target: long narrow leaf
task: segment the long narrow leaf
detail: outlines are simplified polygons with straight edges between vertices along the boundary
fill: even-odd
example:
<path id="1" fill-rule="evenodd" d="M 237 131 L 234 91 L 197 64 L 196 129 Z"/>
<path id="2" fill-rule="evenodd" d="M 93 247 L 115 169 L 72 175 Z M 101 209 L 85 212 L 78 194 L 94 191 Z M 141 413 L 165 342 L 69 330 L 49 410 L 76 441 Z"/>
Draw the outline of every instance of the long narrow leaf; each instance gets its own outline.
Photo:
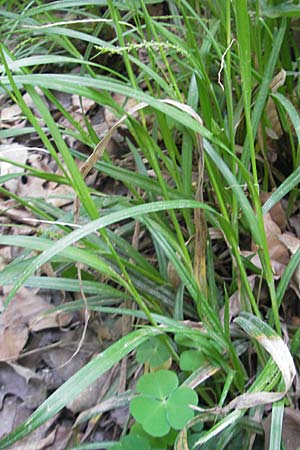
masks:
<path id="1" fill-rule="evenodd" d="M 54 243 L 52 247 L 45 251 L 34 260 L 31 264 L 22 274 L 17 282 L 14 286 L 6 299 L 5 305 L 7 306 L 23 283 L 40 267 L 47 262 L 54 256 L 81 239 L 98 230 L 107 226 L 125 219 L 136 217 L 153 212 L 162 211 L 173 209 L 194 208 L 203 208 L 213 212 L 215 211 L 208 206 L 192 200 L 179 200 L 175 201 L 164 201 L 151 203 L 143 205 L 137 206 L 110 214 L 102 218 L 95 220 L 80 228 L 72 232 L 68 235 Z"/>

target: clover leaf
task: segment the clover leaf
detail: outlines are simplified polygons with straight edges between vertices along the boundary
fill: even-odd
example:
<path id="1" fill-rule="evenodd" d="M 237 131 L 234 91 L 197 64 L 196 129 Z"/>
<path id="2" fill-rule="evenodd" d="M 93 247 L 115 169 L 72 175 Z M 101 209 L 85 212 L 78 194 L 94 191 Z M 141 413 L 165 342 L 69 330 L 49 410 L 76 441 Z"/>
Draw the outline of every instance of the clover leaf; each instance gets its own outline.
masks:
<path id="1" fill-rule="evenodd" d="M 140 449 L 147 450 L 151 450 L 151 448 L 149 442 L 144 437 L 137 435 L 130 435 L 123 437 L 120 442 L 116 444 L 111 447 L 111 450 L 142 450 Z"/>
<path id="2" fill-rule="evenodd" d="M 194 412 L 189 405 L 197 405 L 198 398 L 196 392 L 185 386 L 178 387 L 178 378 L 175 372 L 167 370 L 161 370 L 157 372 L 143 375 L 139 380 L 137 384 L 137 392 L 141 395 L 131 400 L 130 407 L 130 411 L 136 421 L 140 423 L 145 431 L 153 436 L 160 437 L 164 436 L 170 431 L 171 427 L 178 430 L 182 429 L 190 419 L 194 417 Z"/>
<path id="3" fill-rule="evenodd" d="M 136 422 L 132 426 L 130 431 L 130 435 L 137 435 L 145 438 L 149 443 L 151 447 L 151 450 L 167 450 L 167 448 L 174 447 L 174 444 L 178 433 L 174 430 L 170 430 L 170 432 L 166 435 L 162 437 L 154 437 L 145 432 L 145 431 L 142 426 L 142 425 Z"/>
<path id="4" fill-rule="evenodd" d="M 180 369 L 184 371 L 193 371 L 197 369 L 203 365 L 205 361 L 205 358 L 202 352 L 198 350 L 186 350 L 181 353 L 180 358 Z"/>
<path id="5" fill-rule="evenodd" d="M 136 358 L 139 363 L 148 363 L 151 367 L 156 368 L 160 366 L 166 362 L 170 358 L 170 354 L 166 346 L 159 337 L 152 337 L 142 344 L 139 347 L 136 354 Z"/>

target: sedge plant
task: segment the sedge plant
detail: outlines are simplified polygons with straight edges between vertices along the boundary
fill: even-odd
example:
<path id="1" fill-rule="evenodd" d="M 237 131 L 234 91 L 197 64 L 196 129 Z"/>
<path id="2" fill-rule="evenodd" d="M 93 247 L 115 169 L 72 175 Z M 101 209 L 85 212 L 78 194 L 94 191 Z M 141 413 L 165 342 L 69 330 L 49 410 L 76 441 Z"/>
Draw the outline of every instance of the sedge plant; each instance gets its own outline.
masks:
<path id="1" fill-rule="evenodd" d="M 107 443 L 107 448 L 123 449 L 214 448 L 249 448 L 254 438 L 258 449 L 263 439 L 263 428 L 252 417 L 262 417 L 262 404 L 273 403 L 270 442 L 271 450 L 280 449 L 284 405 L 299 363 L 297 355 L 299 336 L 291 330 L 292 354 L 282 339 L 280 309 L 291 278 L 299 263 L 299 250 L 293 255 L 279 282 L 275 283 L 263 216 L 284 197 L 288 202 L 287 214 L 291 214 L 295 200 L 299 198 L 299 114 L 293 102 L 295 90 L 299 90 L 297 78 L 299 59 L 295 36 L 290 34 L 299 14 L 299 6 L 288 2 L 175 0 L 160 3 L 136 0 L 84 1 L 60 0 L 48 3 L 11 2 L 1 5 L 0 95 L 19 105 L 27 127 L 0 130 L 0 139 L 13 139 L 30 134 L 36 135 L 61 170 L 59 176 L 23 164 L 27 177 L 37 177 L 71 187 L 78 217 L 39 198 L 23 198 L 5 188 L 8 179 L 20 177 L 18 173 L 1 176 L 0 193 L 28 209 L 44 226 L 40 235 L 0 236 L 0 245 L 22 247 L 22 257 L 5 267 L 0 275 L 1 284 L 13 286 L 5 301 L 6 308 L 22 286 L 77 292 L 82 298 L 56 307 L 55 311 L 75 311 L 85 308 L 91 311 L 129 316 L 138 326 L 102 352 L 62 385 L 21 425 L 0 441 L 0 449 L 7 448 L 54 416 L 90 384 L 130 353 L 136 351 L 132 369 L 127 375 L 128 385 L 136 367 L 144 368 L 134 390 L 121 397 L 115 385 L 94 414 L 113 409 L 112 403 L 130 407 L 130 425 L 117 442 Z M 57 92 L 86 98 L 116 115 L 115 129 L 126 126 L 126 144 L 132 164 L 119 164 L 106 150 L 112 131 L 99 138 L 88 115 L 79 124 L 60 101 Z M 275 104 L 290 145 L 292 157 L 288 173 L 274 172 L 266 154 L 268 123 L 266 108 L 270 98 Z M 127 194 L 102 192 L 86 184 L 86 176 L 91 169 L 122 184 Z M 261 309 L 259 294 L 250 283 L 251 273 L 267 288 L 268 306 Z M 255 267 L 240 251 L 244 244 L 251 241 L 259 257 L 260 268 Z M 273 78 L 282 68 L 286 72 L 286 81 L 277 93 L 270 88 Z M 69 125 L 58 126 L 44 101 L 54 104 Z M 68 145 L 63 136 L 69 136 L 89 149 L 92 158 Z M 147 237 L 147 249 L 133 244 L 136 227 Z M 56 277 L 43 277 L 37 272 L 46 262 L 54 266 Z M 273 192 L 263 206 L 259 193 L 264 189 Z M 239 311 L 234 315 L 231 300 L 233 294 L 239 298 Z M 255 377 L 246 355 L 256 354 Z M 24 101 L 24 91 L 30 96 L 38 117 Z M 82 281 L 76 278 L 78 263 L 81 267 Z M 126 109 L 129 99 L 135 106 Z M 0 161 L 10 161 L 7 153 Z"/>

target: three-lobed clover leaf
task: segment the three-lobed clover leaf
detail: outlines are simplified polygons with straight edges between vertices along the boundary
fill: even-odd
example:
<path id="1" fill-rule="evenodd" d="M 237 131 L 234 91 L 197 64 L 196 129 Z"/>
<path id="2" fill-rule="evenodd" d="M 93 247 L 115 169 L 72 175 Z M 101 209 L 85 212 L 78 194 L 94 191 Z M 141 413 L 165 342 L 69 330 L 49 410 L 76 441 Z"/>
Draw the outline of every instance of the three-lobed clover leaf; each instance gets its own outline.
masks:
<path id="1" fill-rule="evenodd" d="M 197 405 L 198 399 L 196 392 L 185 386 L 178 386 L 178 378 L 175 372 L 167 370 L 160 370 L 160 371 L 143 375 L 139 380 L 137 384 L 137 392 L 141 395 L 131 400 L 130 407 L 130 411 L 136 421 L 140 423 L 145 431 L 153 436 L 159 437 L 164 436 L 170 431 L 171 427 L 177 430 L 182 429 L 190 419 L 194 417 L 194 412 L 189 405 Z"/>
<path id="2" fill-rule="evenodd" d="M 137 435 L 130 435 L 123 437 L 120 442 L 116 444 L 111 447 L 111 450 L 142 450 L 140 449 L 147 450 L 151 450 L 151 448 L 150 444 L 147 440 L 147 439 L 141 436 Z"/>
<path id="3" fill-rule="evenodd" d="M 161 340 L 161 338 L 157 337 L 152 337 L 142 344 L 137 348 L 136 358 L 139 363 L 148 363 L 151 367 L 156 368 L 160 366 L 166 362 L 170 357 L 170 353 L 167 348 L 165 344 Z"/>
<path id="4" fill-rule="evenodd" d="M 137 435 L 145 438 L 149 443 L 151 447 L 151 450 L 166 450 L 171 447 L 173 448 L 178 432 L 172 429 L 170 431 L 168 434 L 162 437 L 155 437 L 150 435 L 143 429 L 142 425 L 136 422 L 135 422 L 131 428 L 130 433 L 130 435 Z"/>

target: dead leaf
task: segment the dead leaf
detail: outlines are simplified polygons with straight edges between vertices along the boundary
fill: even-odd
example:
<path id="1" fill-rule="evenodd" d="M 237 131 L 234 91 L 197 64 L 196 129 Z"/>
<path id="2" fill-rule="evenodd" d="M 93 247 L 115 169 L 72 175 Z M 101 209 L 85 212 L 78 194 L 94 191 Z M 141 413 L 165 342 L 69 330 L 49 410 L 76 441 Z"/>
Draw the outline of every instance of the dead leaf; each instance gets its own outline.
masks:
<path id="1" fill-rule="evenodd" d="M 95 334 L 88 329 L 86 334 L 85 339 L 80 351 L 72 359 L 72 356 L 77 348 L 78 342 L 82 334 L 82 330 L 80 326 L 75 330 L 69 330 L 64 336 L 60 343 L 59 347 L 49 349 L 42 354 L 43 360 L 49 367 L 51 370 L 51 383 L 52 381 L 51 389 L 55 389 L 68 379 L 84 366 L 93 354 L 99 350 L 99 342 Z"/>
<path id="2" fill-rule="evenodd" d="M 7 362 L 8 365 L 19 375 L 23 378 L 25 379 L 26 383 L 27 383 L 32 379 L 42 380 L 40 379 L 42 378 L 38 375 L 31 369 L 27 367 L 22 366 L 18 364 L 10 362 Z"/>
<path id="3" fill-rule="evenodd" d="M 285 233 L 280 236 L 279 237 L 280 241 L 285 245 L 292 254 L 295 254 L 298 249 L 299 249 L 300 245 L 300 239 L 289 233 Z"/>
<path id="4" fill-rule="evenodd" d="M 169 261 L 168 263 L 167 270 L 168 279 L 174 289 L 177 290 L 181 282 L 181 280 L 173 264 Z"/>
<path id="5" fill-rule="evenodd" d="M 37 378 L 33 380 L 28 382 L 11 367 L 5 363 L 0 363 L 0 383 L 1 387 L 0 394 L 0 408 L 2 408 L 4 400 L 9 394 L 15 396 L 24 402 L 24 405 L 31 410 L 37 407 L 45 400 L 46 396 L 46 387 L 42 379 Z"/>
<path id="6" fill-rule="evenodd" d="M 0 438 L 4 437 L 4 436 L 12 431 L 16 426 L 20 424 L 27 419 L 30 415 L 32 411 L 23 404 L 16 396 L 9 395 L 5 397 L 2 406 L 0 410 Z"/>
<path id="7" fill-rule="evenodd" d="M 16 120 L 22 112 L 22 111 L 18 104 L 13 104 L 13 105 L 6 107 L 1 110 L 0 118 L 1 122 L 8 121 L 8 122 L 12 122 Z"/>
<path id="8" fill-rule="evenodd" d="M 0 361 L 12 361 L 16 360 L 27 342 L 29 331 L 39 331 L 44 329 L 65 326 L 70 322 L 72 316 L 69 314 L 59 315 L 56 313 L 45 315 L 43 314 L 50 309 L 50 305 L 43 298 L 37 295 L 36 291 L 22 287 L 18 292 L 13 300 L 9 304 L 0 318 Z M 4 287 L 4 294 L 8 292 L 10 288 Z"/>
<path id="9" fill-rule="evenodd" d="M 280 202 L 277 202 L 269 211 L 269 213 L 272 219 L 279 227 L 282 233 L 285 230 L 287 225 L 285 213 Z M 260 194 L 260 198 L 263 205 L 269 198 L 269 197 L 273 194 L 269 192 L 269 193 L 261 191 Z"/>
<path id="10" fill-rule="evenodd" d="M 56 421 L 58 416 L 56 415 L 43 424 L 37 429 L 27 436 L 9 448 L 12 450 L 63 450 L 66 448 L 70 435 L 70 431 L 64 426 L 56 426 L 53 430 L 53 426 Z"/>
<path id="11" fill-rule="evenodd" d="M 270 258 L 273 260 L 286 265 L 288 264 L 290 257 L 286 245 L 283 244 L 280 239 L 281 231 L 279 227 L 272 218 L 270 213 L 266 213 L 264 217 L 264 224 L 266 235 L 269 250 Z"/>
<path id="12" fill-rule="evenodd" d="M 5 326 L 5 318 L 1 317 L 0 334 L 0 361 L 4 361 L 17 360 L 27 341 L 29 332 L 27 326 L 23 323 L 16 320 L 13 326 Z"/>

